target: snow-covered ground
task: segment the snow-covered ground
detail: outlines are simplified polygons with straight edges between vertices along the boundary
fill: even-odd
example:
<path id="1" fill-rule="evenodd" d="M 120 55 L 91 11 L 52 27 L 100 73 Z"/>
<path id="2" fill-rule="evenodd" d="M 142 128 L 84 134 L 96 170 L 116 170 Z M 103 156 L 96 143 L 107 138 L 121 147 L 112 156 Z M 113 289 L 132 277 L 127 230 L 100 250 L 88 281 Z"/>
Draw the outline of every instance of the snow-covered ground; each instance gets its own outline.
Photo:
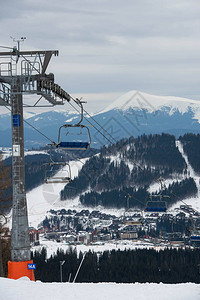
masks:
<path id="1" fill-rule="evenodd" d="M 60 201 L 60 191 L 65 187 L 66 183 L 55 183 L 47 184 L 45 183 L 27 193 L 27 201 L 28 211 L 29 225 L 33 227 L 37 227 L 37 226 L 45 217 L 50 209 L 54 209 L 54 210 L 63 208 L 67 209 L 69 208 L 73 209 L 79 205 L 78 197 L 72 201 Z M 71 161 L 70 163 L 71 171 L 71 175 L 72 179 L 79 174 L 78 172 L 87 159 L 87 158 L 77 161 Z M 69 171 L 67 168 L 66 171 L 62 170 L 57 173 L 56 176 L 66 176 L 65 172 Z"/>
<path id="2" fill-rule="evenodd" d="M 2 152 L 3 159 L 6 159 L 12 156 L 12 148 L 8 147 L 0 147 L 0 151 Z M 24 153 L 25 156 L 32 155 L 37 155 L 42 154 L 49 155 L 47 151 L 43 150 L 39 151 L 40 150 L 35 151 L 31 150 L 25 150 Z"/>
<path id="3" fill-rule="evenodd" d="M 113 240 L 105 242 L 99 242 L 88 245 L 81 244 L 79 245 L 70 245 L 65 242 L 61 242 L 59 243 L 55 241 L 50 240 L 46 240 L 40 237 L 40 245 L 38 246 L 34 246 L 32 247 L 32 251 L 40 251 L 44 247 L 47 251 L 47 258 L 48 258 L 52 255 L 56 254 L 57 249 L 61 249 L 65 252 L 69 250 L 70 247 L 78 253 L 81 251 L 82 253 L 90 251 L 99 253 L 103 253 L 104 251 L 119 250 L 123 251 L 128 249 L 132 250 L 137 249 L 153 249 L 158 251 L 160 250 L 164 250 L 166 247 L 166 245 L 162 245 L 160 244 L 156 245 L 149 241 L 141 240 L 119 240 L 113 241 Z"/>
<path id="4" fill-rule="evenodd" d="M 147 283 L 143 284 L 139 283 L 129 284 L 103 283 L 43 283 L 39 281 L 32 282 L 26 277 L 16 280 L 0 278 L 0 300 L 34 300 L 38 299 L 47 300 L 64 300 L 68 299 L 73 300 L 119 300 L 123 299 L 128 300 L 146 300 L 144 299 L 153 300 L 196 300 L 200 299 L 200 285 L 192 283 L 178 284 L 165 284 Z"/>

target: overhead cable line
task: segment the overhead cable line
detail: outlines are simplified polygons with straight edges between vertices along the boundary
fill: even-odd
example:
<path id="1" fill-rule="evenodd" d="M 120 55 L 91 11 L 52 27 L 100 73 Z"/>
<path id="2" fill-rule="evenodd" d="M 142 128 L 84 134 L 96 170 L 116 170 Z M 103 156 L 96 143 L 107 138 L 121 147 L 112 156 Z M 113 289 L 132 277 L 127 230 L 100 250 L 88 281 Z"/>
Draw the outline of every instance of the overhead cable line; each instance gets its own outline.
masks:
<path id="1" fill-rule="evenodd" d="M 55 142 L 51 140 L 48 136 L 43 133 L 38 129 L 32 125 L 27 121 L 23 118 L 23 121 L 32 128 L 40 134 L 47 139 L 54 145 L 57 144 Z M 5 106 L 10 112 L 11 110 L 9 107 Z"/>
<path id="2" fill-rule="evenodd" d="M 88 118 L 84 117 L 86 121 L 100 133 L 107 141 L 113 145 L 114 143 L 109 140 L 99 129 L 90 122 Z M 79 112 L 79 111 L 73 104 L 69 102 L 69 103 L 75 110 Z"/>
<path id="3" fill-rule="evenodd" d="M 92 115 L 90 114 L 83 108 L 83 110 L 96 124 L 103 130 L 116 142 L 118 141 L 100 124 L 98 124 L 100 123 L 96 121 L 94 117 L 90 116 Z M 76 103 L 77 103 L 75 99 L 74 98 L 70 96 L 72 100 Z M 84 118 L 86 119 L 85 116 Z"/>
<path id="4" fill-rule="evenodd" d="M 54 145 L 56 145 L 56 143 L 50 139 L 50 138 L 35 127 L 29 123 L 29 122 L 24 119 L 23 119 L 25 123 L 35 130 L 40 134 L 47 139 Z"/>

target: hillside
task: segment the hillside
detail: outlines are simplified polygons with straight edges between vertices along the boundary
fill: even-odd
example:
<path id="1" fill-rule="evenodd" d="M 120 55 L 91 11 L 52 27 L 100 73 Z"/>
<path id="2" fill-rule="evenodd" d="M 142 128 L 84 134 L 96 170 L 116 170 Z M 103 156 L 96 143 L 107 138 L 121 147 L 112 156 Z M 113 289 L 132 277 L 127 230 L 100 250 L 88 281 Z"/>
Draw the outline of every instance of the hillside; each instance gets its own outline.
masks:
<path id="1" fill-rule="evenodd" d="M 128 139 L 124 139 L 111 146 L 102 148 L 99 154 L 90 158 L 85 164 L 80 171 L 78 177 L 74 178 L 73 182 L 67 185 L 61 193 L 61 199 L 65 200 L 80 196 L 80 202 L 87 206 L 93 206 L 101 205 L 105 207 L 114 207 L 119 208 L 127 206 L 127 197 L 130 193 L 132 196 L 129 202 L 129 207 L 139 207 L 144 209 L 146 201 L 150 198 L 149 187 L 156 182 L 159 182 L 159 178 L 162 177 L 162 180 L 171 179 L 173 184 L 163 187 L 162 193 L 166 195 L 170 195 L 169 206 L 181 199 L 196 195 L 197 191 L 196 185 L 193 179 L 185 176 L 187 172 L 187 166 L 183 157 L 177 147 L 175 141 L 175 137 L 168 134 L 143 136 L 136 138 L 131 137 Z"/>
<path id="2" fill-rule="evenodd" d="M 200 134 L 195 135 L 191 133 L 187 133 L 189 134 L 186 134 L 182 137 L 180 137 L 180 140 L 183 146 L 183 149 L 186 154 L 191 165 L 194 170 L 197 174 L 200 174 L 200 154 L 199 149 L 200 151 Z"/>

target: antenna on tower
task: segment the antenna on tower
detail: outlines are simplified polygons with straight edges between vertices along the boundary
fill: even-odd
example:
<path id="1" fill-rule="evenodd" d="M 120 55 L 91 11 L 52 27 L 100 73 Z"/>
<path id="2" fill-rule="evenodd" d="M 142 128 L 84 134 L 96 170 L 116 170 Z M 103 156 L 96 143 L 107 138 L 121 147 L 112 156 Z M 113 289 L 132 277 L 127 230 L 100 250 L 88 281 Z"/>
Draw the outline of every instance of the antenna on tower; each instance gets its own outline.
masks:
<path id="1" fill-rule="evenodd" d="M 16 55 L 16 63 L 18 62 L 20 54 L 20 43 L 24 42 L 26 39 L 26 37 L 22 37 L 19 39 L 13 38 L 15 37 L 10 36 L 10 37 L 13 41 L 13 42 L 17 43 L 17 46 L 13 46 L 13 48 L 12 55 Z"/>

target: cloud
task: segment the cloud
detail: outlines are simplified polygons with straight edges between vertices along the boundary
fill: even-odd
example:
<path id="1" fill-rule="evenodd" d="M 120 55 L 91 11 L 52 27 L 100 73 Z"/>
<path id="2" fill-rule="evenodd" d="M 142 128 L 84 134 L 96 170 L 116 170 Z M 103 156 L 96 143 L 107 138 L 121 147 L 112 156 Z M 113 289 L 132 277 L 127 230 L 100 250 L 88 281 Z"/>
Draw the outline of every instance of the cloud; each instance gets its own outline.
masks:
<path id="1" fill-rule="evenodd" d="M 200 74 L 198 68 L 199 63 L 200 41 L 199 21 L 200 5 L 199 0 L 170 0 L 166 1 L 156 0 L 73 0 L 42 0 L 6 0 L 1 7 L 0 25 L 1 31 L 1 45 L 13 45 L 10 35 L 19 38 L 26 35 L 27 39 L 22 46 L 23 49 L 59 49 L 60 53 L 59 58 L 53 58 L 48 70 L 54 73 L 58 83 L 62 85 L 64 89 L 73 93 L 109 93 L 114 92 L 119 93 L 134 89 L 154 93 L 177 95 L 184 96 L 198 94 L 199 87 L 198 80 Z"/>

